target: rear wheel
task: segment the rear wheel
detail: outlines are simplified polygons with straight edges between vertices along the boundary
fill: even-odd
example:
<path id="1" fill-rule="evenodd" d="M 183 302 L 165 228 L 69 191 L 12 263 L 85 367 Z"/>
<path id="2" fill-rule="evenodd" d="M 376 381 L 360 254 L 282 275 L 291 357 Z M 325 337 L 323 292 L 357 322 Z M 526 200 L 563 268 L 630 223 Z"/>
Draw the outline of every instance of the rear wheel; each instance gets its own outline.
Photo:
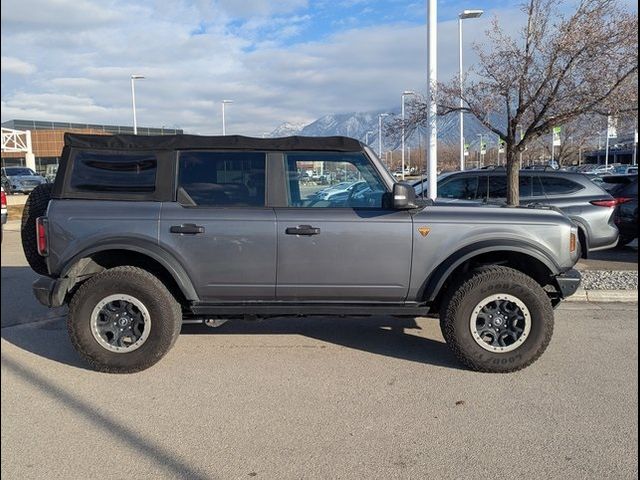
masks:
<path id="1" fill-rule="evenodd" d="M 155 364 L 169 351 L 177 339 L 182 323 L 181 306 L 160 280 L 148 272 L 136 267 L 125 266 L 110 269 L 87 280 L 74 295 L 70 303 L 67 327 L 74 347 L 91 366 L 100 371 L 115 373 L 129 373 L 143 370 Z"/>
<path id="2" fill-rule="evenodd" d="M 470 274 L 462 279 L 444 301 L 440 316 L 443 336 L 458 359 L 469 368 L 477 371 L 503 373 L 517 371 L 535 362 L 544 351 L 549 343 L 553 332 L 553 310 L 548 296 L 536 281 L 519 271 L 506 267 L 488 267 Z"/>
<path id="3" fill-rule="evenodd" d="M 41 275 L 48 275 L 47 265 L 44 257 L 39 254 L 37 249 L 36 226 L 36 219 L 41 216 L 45 215 L 51 195 L 52 184 L 42 184 L 34 188 L 29 196 L 25 204 L 22 216 L 21 229 L 21 237 L 24 254 L 31 268 L 37 273 Z"/>

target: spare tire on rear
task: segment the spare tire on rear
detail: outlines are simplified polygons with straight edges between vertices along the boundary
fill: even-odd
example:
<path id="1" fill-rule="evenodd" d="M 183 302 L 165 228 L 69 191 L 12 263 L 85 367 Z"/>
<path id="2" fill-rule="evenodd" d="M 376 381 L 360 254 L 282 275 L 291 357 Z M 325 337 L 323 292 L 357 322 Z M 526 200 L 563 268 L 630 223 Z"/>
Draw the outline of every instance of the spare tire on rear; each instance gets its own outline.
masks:
<path id="1" fill-rule="evenodd" d="M 26 258 L 31 268 L 37 273 L 41 275 L 49 275 L 45 259 L 38 252 L 37 248 L 36 225 L 36 219 L 41 216 L 45 215 L 51 195 L 53 184 L 47 183 L 35 187 L 28 197 L 23 210 L 21 226 L 21 235 L 23 250 Z"/>

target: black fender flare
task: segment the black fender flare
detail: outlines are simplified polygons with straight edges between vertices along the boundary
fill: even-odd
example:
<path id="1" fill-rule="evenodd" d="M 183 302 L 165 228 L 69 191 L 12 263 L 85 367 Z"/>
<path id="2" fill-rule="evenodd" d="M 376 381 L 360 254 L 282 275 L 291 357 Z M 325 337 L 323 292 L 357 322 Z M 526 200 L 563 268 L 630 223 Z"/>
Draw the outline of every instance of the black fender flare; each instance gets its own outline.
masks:
<path id="1" fill-rule="evenodd" d="M 449 256 L 435 268 L 422 285 L 418 293 L 418 298 L 421 298 L 428 302 L 432 302 L 436 298 L 445 282 L 456 269 L 465 262 L 470 259 L 481 254 L 492 252 L 514 252 L 527 255 L 540 262 L 549 270 L 551 275 L 557 275 L 561 273 L 561 269 L 551 256 L 537 245 L 520 240 L 514 240 L 502 239 L 500 240 L 486 240 L 477 242 L 467 245 Z"/>
<path id="2" fill-rule="evenodd" d="M 84 265 L 82 265 L 82 260 L 95 254 L 110 250 L 122 250 L 145 255 L 159 263 L 164 268 L 168 271 L 180 289 L 185 298 L 189 301 L 199 301 L 199 297 L 189 276 L 184 268 L 181 264 L 174 256 L 158 245 L 151 242 L 140 239 L 127 239 L 126 242 L 116 240 L 100 242 L 82 250 L 72 257 L 64 262 L 59 275 L 60 278 L 73 277 L 79 273 Z"/>

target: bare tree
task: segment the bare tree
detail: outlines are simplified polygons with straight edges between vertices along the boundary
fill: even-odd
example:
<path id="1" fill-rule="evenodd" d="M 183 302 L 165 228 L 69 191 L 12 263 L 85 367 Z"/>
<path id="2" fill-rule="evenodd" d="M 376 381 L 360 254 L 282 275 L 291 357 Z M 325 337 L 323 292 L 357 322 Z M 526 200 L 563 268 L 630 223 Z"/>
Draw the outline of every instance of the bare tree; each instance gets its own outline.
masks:
<path id="1" fill-rule="evenodd" d="M 598 137 L 606 126 L 606 119 L 599 115 L 586 115 L 573 120 L 562 125 L 561 128 L 560 138 L 561 142 L 559 146 L 552 148 L 551 144 L 552 140 L 551 135 L 545 136 L 541 136 L 532 140 L 527 148 L 530 148 L 531 144 L 538 147 L 543 153 L 544 158 L 555 160 L 559 166 L 568 165 L 572 163 L 579 163 L 583 151 L 597 144 Z"/>
<path id="2" fill-rule="evenodd" d="M 488 44 L 484 47 L 475 45 L 480 61 L 463 80 L 465 85 L 461 94 L 458 78 L 439 86 L 438 113 L 444 115 L 460 110 L 459 99 L 463 98 L 463 110 L 472 114 L 488 129 L 505 142 L 508 179 L 507 201 L 509 205 L 517 205 L 519 200 L 519 155 L 532 140 L 550 133 L 553 127 L 569 123 L 582 116 L 596 114 L 603 115 L 637 111 L 638 25 L 637 15 L 630 12 L 617 0 L 580 0 L 573 13 L 565 14 L 560 1 L 554 0 L 531 0 L 521 7 L 528 20 L 517 38 L 505 34 L 495 18 L 487 34 Z M 426 116 L 426 106 L 415 109 L 414 121 L 422 121 Z"/>

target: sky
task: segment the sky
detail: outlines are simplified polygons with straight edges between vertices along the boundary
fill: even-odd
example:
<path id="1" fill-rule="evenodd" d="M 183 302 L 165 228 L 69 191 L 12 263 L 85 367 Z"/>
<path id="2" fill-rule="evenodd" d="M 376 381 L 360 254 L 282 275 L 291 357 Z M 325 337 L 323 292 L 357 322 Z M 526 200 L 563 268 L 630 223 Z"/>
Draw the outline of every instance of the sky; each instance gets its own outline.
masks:
<path id="1" fill-rule="evenodd" d="M 168 0 L 2 0 L 1 5 L 1 120 L 24 119 L 132 125 L 130 74 L 141 74 L 147 78 L 136 82 L 137 119 L 140 126 L 182 128 L 188 133 L 221 134 L 221 99 L 235 101 L 226 107 L 226 133 L 261 136 L 284 122 L 306 124 L 326 114 L 397 108 L 402 90 L 425 91 L 427 59 L 425 0 Z M 458 73 L 457 14 L 464 9 L 479 8 L 486 10 L 482 18 L 465 21 L 464 57 L 466 66 L 474 63 L 473 42 L 481 42 L 493 16 L 512 31 L 525 21 L 517 6 L 510 1 L 438 1 L 438 67 L 440 80 Z"/>

